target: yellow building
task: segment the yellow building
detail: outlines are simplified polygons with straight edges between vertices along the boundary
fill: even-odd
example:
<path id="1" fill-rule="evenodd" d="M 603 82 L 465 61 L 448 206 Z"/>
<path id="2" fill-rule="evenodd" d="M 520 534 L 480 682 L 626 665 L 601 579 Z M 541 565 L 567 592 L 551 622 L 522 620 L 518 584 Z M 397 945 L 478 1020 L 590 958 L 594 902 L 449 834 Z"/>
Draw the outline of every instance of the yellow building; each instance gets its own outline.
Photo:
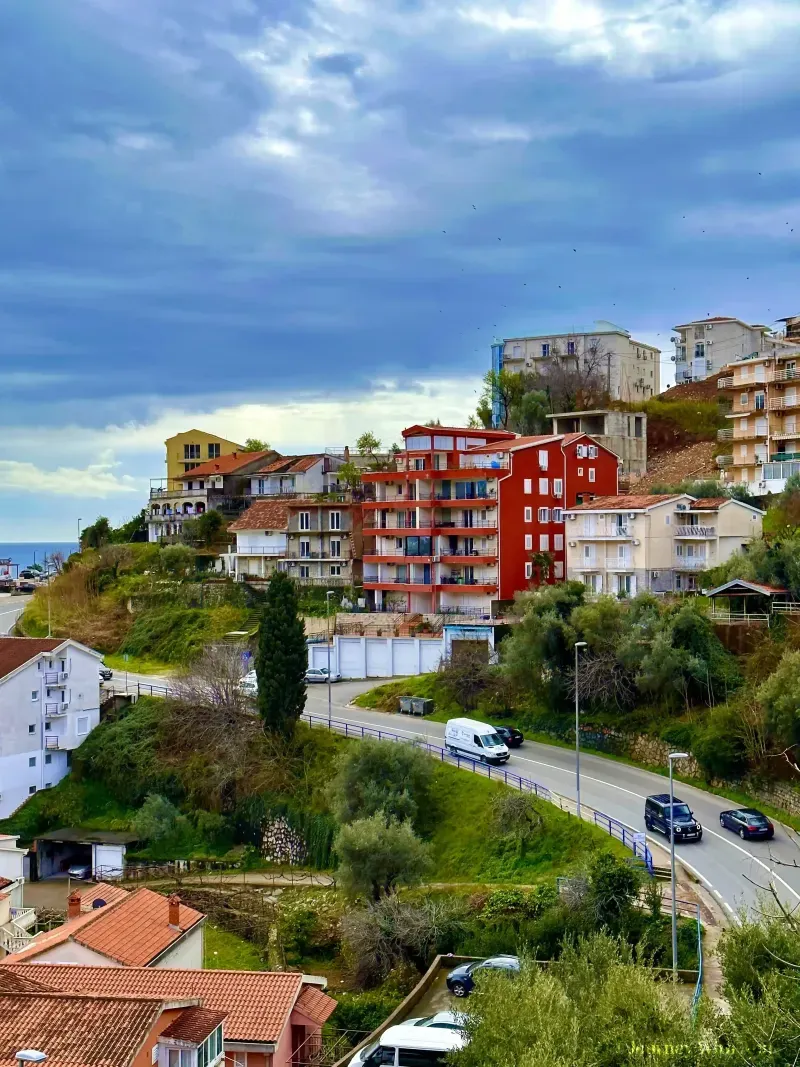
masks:
<path id="1" fill-rule="evenodd" d="M 167 476 L 167 489 L 181 489 L 182 485 L 179 480 L 186 472 L 205 462 L 243 450 L 243 445 L 200 430 L 193 429 L 175 435 L 165 441 Z"/>

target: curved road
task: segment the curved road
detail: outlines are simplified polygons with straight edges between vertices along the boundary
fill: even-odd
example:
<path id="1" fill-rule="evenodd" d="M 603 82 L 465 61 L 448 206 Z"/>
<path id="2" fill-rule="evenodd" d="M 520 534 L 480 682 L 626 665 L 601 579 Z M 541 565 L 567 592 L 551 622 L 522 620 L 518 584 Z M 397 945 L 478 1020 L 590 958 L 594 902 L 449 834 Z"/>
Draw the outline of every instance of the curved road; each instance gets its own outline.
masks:
<path id="1" fill-rule="evenodd" d="M 27 604 L 32 598 L 31 596 L 12 596 L 9 594 L 0 596 L 0 635 L 4 636 L 9 634 L 19 616 L 23 611 Z"/>
<path id="2" fill-rule="evenodd" d="M 782 900 L 791 907 L 800 906 L 800 840 L 792 831 L 777 823 L 775 838 L 770 842 L 742 842 L 729 831 L 720 829 L 719 812 L 735 806 L 731 801 L 678 782 L 675 795 L 690 804 L 705 831 L 701 843 L 688 843 L 675 847 L 679 860 L 709 888 L 732 914 L 741 908 L 756 909 L 762 890 L 772 883 Z M 581 802 L 597 809 L 635 829 L 644 831 L 643 812 L 646 795 L 667 791 L 667 777 L 599 756 L 581 753 Z M 380 682 L 372 681 L 343 681 L 332 686 L 332 714 L 335 719 L 359 725 L 385 729 L 414 738 L 424 738 L 435 744 L 443 744 L 444 724 L 436 722 L 353 707 L 348 702 Z M 513 753 L 506 767 L 525 777 L 530 778 L 575 801 L 575 763 L 573 750 L 528 741 Z M 327 687 L 313 684 L 307 688 L 307 712 L 327 717 Z M 168 679 L 129 674 L 129 684 L 142 683 L 167 684 Z M 668 851 L 667 840 L 659 835 L 648 835 L 649 842 Z M 115 671 L 115 683 L 124 685 L 124 675 Z"/>

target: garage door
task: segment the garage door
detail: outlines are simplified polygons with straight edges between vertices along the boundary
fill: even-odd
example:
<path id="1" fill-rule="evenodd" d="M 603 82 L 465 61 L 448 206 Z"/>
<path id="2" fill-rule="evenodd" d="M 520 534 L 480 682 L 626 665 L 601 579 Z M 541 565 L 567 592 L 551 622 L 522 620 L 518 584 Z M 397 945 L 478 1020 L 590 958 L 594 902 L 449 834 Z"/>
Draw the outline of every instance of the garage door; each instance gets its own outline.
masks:
<path id="1" fill-rule="evenodd" d="M 347 638 L 339 637 L 338 644 L 340 661 L 339 672 L 343 678 L 364 678 L 363 660 L 362 638 Z"/>
<path id="2" fill-rule="evenodd" d="M 379 638 L 366 638 L 366 669 L 367 677 L 391 677 L 391 660 L 390 645 L 391 639 L 387 640 Z"/>
<path id="3" fill-rule="evenodd" d="M 121 878 L 123 873 L 124 859 L 124 845 L 93 845 L 93 875 L 100 880 L 107 880 L 113 878 Z"/>

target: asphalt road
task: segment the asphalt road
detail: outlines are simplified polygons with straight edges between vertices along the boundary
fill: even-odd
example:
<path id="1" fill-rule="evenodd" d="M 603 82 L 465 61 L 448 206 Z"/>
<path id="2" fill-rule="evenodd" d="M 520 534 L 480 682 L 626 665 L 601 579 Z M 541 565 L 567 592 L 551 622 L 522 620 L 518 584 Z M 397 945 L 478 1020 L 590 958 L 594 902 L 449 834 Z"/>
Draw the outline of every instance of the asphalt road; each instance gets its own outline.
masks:
<path id="1" fill-rule="evenodd" d="M 0 595 L 0 635 L 8 635 L 16 622 L 17 618 L 21 615 L 28 602 L 33 598 L 30 595 L 26 596 L 11 596 L 10 594 Z"/>
<path id="2" fill-rule="evenodd" d="M 771 882 L 784 902 L 794 908 L 800 904 L 800 841 L 792 831 L 778 824 L 773 842 L 744 841 L 719 826 L 719 812 L 735 806 L 730 801 L 678 782 L 675 795 L 689 804 L 705 830 L 702 842 L 675 845 L 680 861 L 710 889 L 730 912 L 756 908 L 766 888 Z M 668 791 L 667 777 L 603 757 L 581 753 L 581 785 L 582 803 L 597 809 L 635 829 L 644 831 L 643 811 L 646 795 Z M 424 738 L 435 744 L 443 744 L 444 724 L 420 719 L 382 713 L 348 706 L 351 699 L 378 683 L 371 681 L 342 681 L 331 686 L 333 718 L 358 725 L 384 728 L 411 738 Z M 573 750 L 527 741 L 511 757 L 506 768 L 531 779 L 574 801 L 575 797 L 575 762 Z M 306 712 L 327 717 L 327 686 L 311 684 L 307 691 Z M 128 683 L 167 685 L 168 678 L 128 674 Z M 668 842 L 660 835 L 648 835 L 649 842 L 668 851 Z M 124 675 L 115 671 L 114 685 L 123 686 Z"/>

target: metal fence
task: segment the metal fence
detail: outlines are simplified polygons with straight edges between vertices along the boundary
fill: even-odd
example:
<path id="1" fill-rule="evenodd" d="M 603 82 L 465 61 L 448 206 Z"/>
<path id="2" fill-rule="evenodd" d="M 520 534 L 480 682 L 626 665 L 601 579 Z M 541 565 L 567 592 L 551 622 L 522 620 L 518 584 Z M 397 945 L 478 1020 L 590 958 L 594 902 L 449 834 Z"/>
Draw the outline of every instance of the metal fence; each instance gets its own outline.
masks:
<path id="1" fill-rule="evenodd" d="M 348 737 L 372 737 L 376 739 L 414 744 L 442 762 L 500 781 L 512 788 L 531 793 L 571 814 L 576 814 L 576 803 L 564 797 L 532 779 L 526 778 L 504 769 L 491 766 L 461 755 L 451 753 L 446 749 L 423 740 L 412 739 L 384 729 L 362 726 L 305 713 L 302 718 L 313 727 L 327 728 Z M 619 841 L 645 863 L 648 873 L 653 874 L 652 855 L 643 834 L 637 833 L 619 821 L 587 805 L 581 804 L 581 816 L 586 819 Z"/>

